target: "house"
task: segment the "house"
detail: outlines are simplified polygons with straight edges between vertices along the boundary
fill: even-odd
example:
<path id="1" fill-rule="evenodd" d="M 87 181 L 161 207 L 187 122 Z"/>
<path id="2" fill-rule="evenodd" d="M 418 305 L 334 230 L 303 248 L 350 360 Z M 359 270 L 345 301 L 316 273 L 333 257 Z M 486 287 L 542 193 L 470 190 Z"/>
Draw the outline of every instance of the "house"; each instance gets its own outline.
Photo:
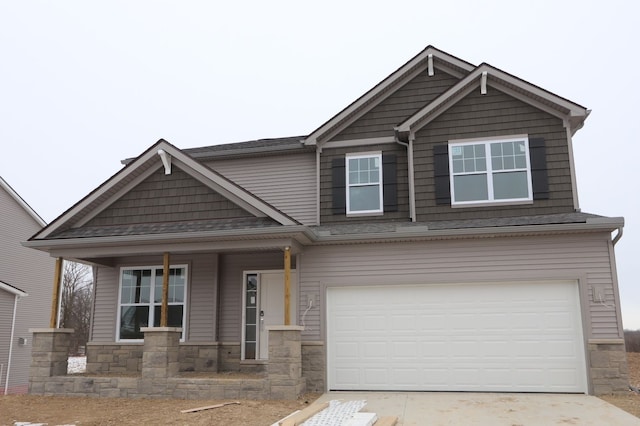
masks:
<path id="1" fill-rule="evenodd" d="M 31 379 L 31 392 L 131 396 L 218 397 L 295 397 L 303 390 L 465 391 L 602 393 L 623 392 L 628 386 L 614 249 L 624 221 L 579 210 L 572 142 L 590 110 L 485 63 L 476 66 L 430 46 L 308 135 L 182 150 L 161 139 L 24 244 L 52 255 L 97 265 L 95 296 L 87 369 L 93 378 L 52 377 L 64 372 L 64 359 L 43 366 Z M 187 372 L 247 371 L 262 374 L 260 381 L 233 384 L 184 378 Z M 40 330 L 41 352 L 64 342 L 64 331 Z M 99 375 L 138 372 L 140 377 L 99 382 Z"/>
<path id="2" fill-rule="evenodd" d="M 0 260 L 0 395 L 5 394 L 26 393 L 28 388 L 29 370 L 31 354 L 31 337 L 30 328 L 47 326 L 49 320 L 51 300 L 51 280 L 50 275 L 54 261 L 45 253 L 35 251 L 22 246 L 21 242 L 42 229 L 46 224 L 5 180 L 0 177 Z"/>

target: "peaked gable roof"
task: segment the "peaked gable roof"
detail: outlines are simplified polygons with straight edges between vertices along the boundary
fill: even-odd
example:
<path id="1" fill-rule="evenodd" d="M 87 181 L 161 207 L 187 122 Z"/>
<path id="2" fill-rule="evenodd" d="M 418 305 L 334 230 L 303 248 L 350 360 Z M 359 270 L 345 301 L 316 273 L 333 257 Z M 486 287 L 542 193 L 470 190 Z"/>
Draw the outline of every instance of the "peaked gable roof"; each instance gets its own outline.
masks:
<path id="1" fill-rule="evenodd" d="M 341 111 L 314 131 L 303 140 L 306 145 L 318 145 L 327 140 L 361 116 L 366 112 L 381 102 L 398 88 L 413 78 L 418 74 L 431 67 L 442 69 L 457 77 L 462 78 L 474 69 L 474 65 L 431 46 L 427 46 L 426 48 L 379 83 Z"/>
<path id="2" fill-rule="evenodd" d="M 0 176 L 0 187 L 4 189 L 29 215 L 42 227 L 46 226 L 46 223 L 13 188 Z"/>
<path id="3" fill-rule="evenodd" d="M 456 103 L 475 89 L 484 85 L 495 88 L 505 93 L 523 101 L 564 120 L 568 120 L 572 134 L 581 128 L 590 111 L 584 107 L 503 71 L 488 64 L 484 63 L 477 67 L 468 75 L 432 102 L 421 109 L 394 129 L 404 141 L 410 132 L 416 132 Z"/>
<path id="4" fill-rule="evenodd" d="M 163 151 L 170 162 L 191 176 L 256 217 L 268 218 L 282 225 L 298 225 L 298 222 L 282 212 L 234 183 L 218 173 L 197 161 L 165 140 L 161 139 L 92 192 L 65 212 L 48 226 L 29 240 L 52 238 L 57 234 L 68 237 L 82 235 L 75 232 L 70 232 L 69 229 L 82 227 L 137 185 L 141 183 L 164 164 L 158 152 Z"/>

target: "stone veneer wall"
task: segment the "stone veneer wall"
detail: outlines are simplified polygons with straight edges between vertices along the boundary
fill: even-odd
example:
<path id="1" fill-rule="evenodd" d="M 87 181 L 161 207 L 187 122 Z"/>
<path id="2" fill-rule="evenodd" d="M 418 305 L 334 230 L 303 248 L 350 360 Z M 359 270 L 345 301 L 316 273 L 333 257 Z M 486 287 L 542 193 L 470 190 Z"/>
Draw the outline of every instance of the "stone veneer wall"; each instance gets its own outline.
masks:
<path id="1" fill-rule="evenodd" d="M 193 357 L 197 355 L 198 359 L 209 359 L 216 345 L 195 346 L 178 344 L 179 329 L 163 328 L 150 328 L 145 330 L 145 345 L 90 345 L 96 357 L 96 366 L 104 365 L 97 362 L 101 349 L 105 368 L 113 365 L 121 369 L 121 357 L 142 351 L 142 365 L 141 374 L 135 377 L 99 376 L 94 377 L 67 375 L 67 359 L 70 341 L 69 334 L 74 330 L 48 329 L 34 330 L 32 361 L 29 392 L 38 395 L 55 395 L 101 397 L 160 398 L 211 399 L 295 399 L 305 391 L 305 380 L 301 376 L 301 361 L 300 327 L 293 326 L 270 331 L 270 367 L 264 376 L 252 378 L 215 377 L 199 378 L 181 377 L 176 366 L 179 348 L 184 348 L 184 360 L 191 359 L 195 366 L 198 361 Z M 118 355 L 117 364 L 113 353 L 118 351 Z"/>
<path id="2" fill-rule="evenodd" d="M 143 343 L 115 343 L 101 344 L 89 342 L 86 347 L 87 365 L 86 370 L 89 374 L 112 373 L 133 373 L 140 372 L 142 368 Z"/>
<path id="3" fill-rule="evenodd" d="M 629 389 L 629 378 L 624 339 L 590 339 L 588 342 L 590 379 L 592 386 L 592 394 L 597 395 L 627 393 Z"/>
<path id="4" fill-rule="evenodd" d="M 302 342 L 302 375 L 306 380 L 306 387 L 308 392 L 326 392 L 326 386 L 325 380 L 326 376 L 326 355 L 324 343 L 320 341 L 321 342 Z"/>

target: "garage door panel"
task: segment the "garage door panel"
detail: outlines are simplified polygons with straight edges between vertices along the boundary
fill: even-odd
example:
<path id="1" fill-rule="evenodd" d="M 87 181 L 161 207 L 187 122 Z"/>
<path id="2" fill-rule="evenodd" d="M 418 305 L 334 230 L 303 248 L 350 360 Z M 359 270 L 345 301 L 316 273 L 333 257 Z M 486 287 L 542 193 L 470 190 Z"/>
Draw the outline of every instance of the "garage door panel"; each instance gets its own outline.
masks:
<path id="1" fill-rule="evenodd" d="M 534 283 L 358 287 L 329 288 L 327 296 L 328 379 L 330 390 L 467 390 L 545 392 L 583 392 L 587 389 L 576 282 Z"/>

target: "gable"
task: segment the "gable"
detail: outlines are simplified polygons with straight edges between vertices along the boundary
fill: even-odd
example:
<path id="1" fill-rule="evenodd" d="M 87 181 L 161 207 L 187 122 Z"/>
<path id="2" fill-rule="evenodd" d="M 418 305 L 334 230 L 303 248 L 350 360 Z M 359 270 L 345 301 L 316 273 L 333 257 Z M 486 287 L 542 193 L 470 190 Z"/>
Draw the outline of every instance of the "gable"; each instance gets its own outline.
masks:
<path id="1" fill-rule="evenodd" d="M 460 220 L 493 217 L 501 217 L 569 213 L 574 211 L 572 185 L 567 132 L 561 119 L 494 88 L 489 88 L 484 96 L 479 90 L 474 90 L 416 132 L 414 144 L 415 173 L 419 177 L 415 183 L 417 221 L 438 220 Z M 451 208 L 450 200 L 443 203 L 439 203 L 438 186 L 439 166 L 435 163 L 436 157 L 441 156 L 445 160 L 444 187 L 449 188 L 449 175 L 447 146 L 450 141 L 489 138 L 498 138 L 510 135 L 527 135 L 529 140 L 542 139 L 546 148 L 543 160 L 548 177 L 549 199 L 534 199 L 533 204 L 478 207 Z"/>
<path id="2" fill-rule="evenodd" d="M 433 75 L 429 76 L 428 69 L 424 69 L 422 72 L 390 95 L 330 140 L 334 141 L 382 137 L 393 137 L 395 127 L 421 109 L 459 81 L 459 79 L 443 71 L 436 69 Z"/>
<path id="3" fill-rule="evenodd" d="M 154 173 L 88 222 L 86 226 L 101 226 L 186 221 L 254 217 L 250 213 L 228 199 L 198 181 L 177 167 L 173 167 L 171 175 L 165 175 L 163 167 L 159 167 Z"/>

